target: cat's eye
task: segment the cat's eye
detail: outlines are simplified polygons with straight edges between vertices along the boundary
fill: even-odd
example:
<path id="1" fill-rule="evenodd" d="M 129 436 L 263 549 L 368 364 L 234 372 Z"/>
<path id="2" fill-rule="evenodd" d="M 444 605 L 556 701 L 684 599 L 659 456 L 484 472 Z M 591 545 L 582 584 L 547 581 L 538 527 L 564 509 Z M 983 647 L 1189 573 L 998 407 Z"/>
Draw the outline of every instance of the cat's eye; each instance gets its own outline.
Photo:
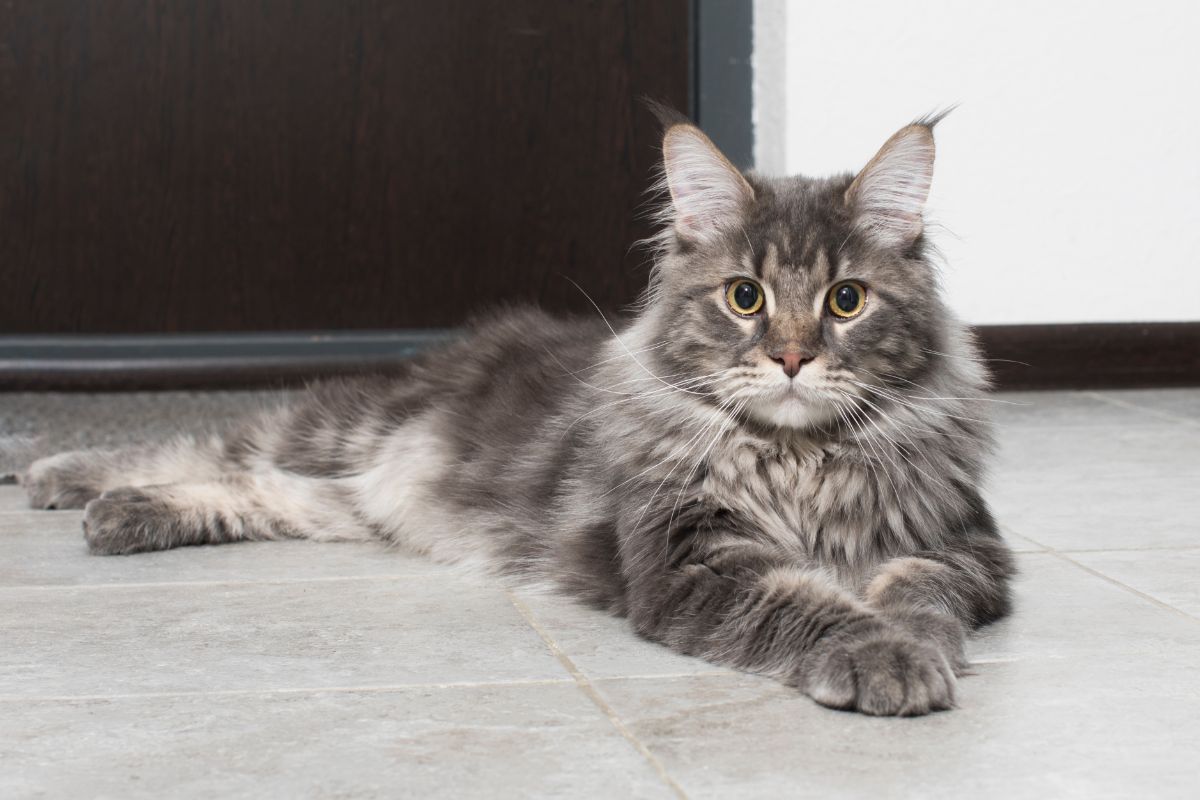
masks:
<path id="1" fill-rule="evenodd" d="M 855 281 L 842 281 L 834 286 L 829 292 L 827 304 L 831 313 L 842 319 L 848 319 L 858 316 L 866 306 L 867 293 L 866 288 L 861 284 Z"/>
<path id="2" fill-rule="evenodd" d="M 762 289 L 756 282 L 746 279 L 738 279 L 729 283 L 726 290 L 726 299 L 731 310 L 740 315 L 749 316 L 756 314 L 761 310 L 764 304 L 764 294 Z"/>

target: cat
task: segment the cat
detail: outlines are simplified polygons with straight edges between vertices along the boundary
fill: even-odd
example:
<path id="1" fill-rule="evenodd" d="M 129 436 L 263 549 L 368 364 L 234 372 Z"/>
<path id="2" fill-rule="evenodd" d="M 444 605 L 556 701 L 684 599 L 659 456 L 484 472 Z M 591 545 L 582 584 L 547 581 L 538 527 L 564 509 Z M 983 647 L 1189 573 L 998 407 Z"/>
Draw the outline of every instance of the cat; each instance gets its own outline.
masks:
<path id="1" fill-rule="evenodd" d="M 319 383 L 295 400 L 228 433 L 127 449 L 62 453 L 38 461 L 21 477 L 33 507 L 84 508 L 85 541 L 96 554 L 124 554 L 190 545 L 291 538 L 387 541 L 447 562 L 471 562 L 530 581 L 550 581 L 575 598 L 627 618 L 637 633 L 681 653 L 780 679 L 826 706 L 878 715 L 917 715 L 953 707 L 966 632 L 1008 614 L 1013 562 L 979 489 L 991 438 L 985 412 L 988 378 L 970 333 L 941 299 L 923 217 L 934 168 L 934 116 L 899 129 L 858 173 L 819 179 L 742 174 L 689 120 L 662 109 L 662 221 L 648 287 L 628 318 L 561 319 L 533 310 L 512 310 L 477 319 L 464 336 L 409 363 L 400 375 Z"/>

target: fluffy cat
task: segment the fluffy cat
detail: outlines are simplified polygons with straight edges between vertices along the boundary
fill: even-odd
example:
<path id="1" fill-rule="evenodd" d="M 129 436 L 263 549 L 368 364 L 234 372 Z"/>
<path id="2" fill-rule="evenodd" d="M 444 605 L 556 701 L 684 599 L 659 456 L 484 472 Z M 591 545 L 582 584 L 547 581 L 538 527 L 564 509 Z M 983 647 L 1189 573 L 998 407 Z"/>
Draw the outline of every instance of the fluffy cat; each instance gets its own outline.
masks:
<path id="1" fill-rule="evenodd" d="M 825 705 L 881 715 L 914 715 L 952 707 L 965 631 L 1007 614 L 1012 561 L 978 488 L 990 441 L 984 406 L 987 381 L 970 334 L 943 305 L 922 223 L 934 162 L 933 117 L 898 130 L 859 173 L 819 179 L 742 174 L 688 121 L 664 113 L 664 212 L 649 288 L 628 319 L 557 319 L 530 309 L 478 320 L 465 337 L 413 361 L 402 376 L 322 383 L 293 403 L 224 435 L 126 450 L 64 453 L 36 462 L 22 478 L 33 507 L 85 509 L 83 531 L 94 553 L 121 554 L 191 545 L 299 537 L 321 540 L 386 540 L 445 561 L 476 561 L 513 575 L 554 582 L 570 595 L 628 618 L 638 633 L 679 651 L 736 668 L 775 676 Z"/>

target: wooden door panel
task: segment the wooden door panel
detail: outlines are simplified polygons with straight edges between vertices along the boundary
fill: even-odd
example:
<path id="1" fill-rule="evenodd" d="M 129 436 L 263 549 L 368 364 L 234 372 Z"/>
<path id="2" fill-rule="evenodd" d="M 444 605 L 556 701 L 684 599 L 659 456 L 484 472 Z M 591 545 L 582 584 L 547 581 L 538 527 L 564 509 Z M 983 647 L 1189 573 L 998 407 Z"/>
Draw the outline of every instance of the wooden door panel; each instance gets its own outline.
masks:
<path id="1" fill-rule="evenodd" d="M 0 10 L 0 327 L 4 333 L 119 333 L 446 327 L 497 301 L 536 301 L 555 309 L 588 307 L 564 275 L 574 278 L 607 309 L 631 300 L 644 281 L 643 255 L 629 246 L 649 231 L 635 220 L 656 154 L 656 123 L 637 101 L 644 94 L 684 107 L 688 96 L 687 0 L 660 2 L 439 2 L 288 0 L 232 0 L 67 2 L 20 0 Z"/>

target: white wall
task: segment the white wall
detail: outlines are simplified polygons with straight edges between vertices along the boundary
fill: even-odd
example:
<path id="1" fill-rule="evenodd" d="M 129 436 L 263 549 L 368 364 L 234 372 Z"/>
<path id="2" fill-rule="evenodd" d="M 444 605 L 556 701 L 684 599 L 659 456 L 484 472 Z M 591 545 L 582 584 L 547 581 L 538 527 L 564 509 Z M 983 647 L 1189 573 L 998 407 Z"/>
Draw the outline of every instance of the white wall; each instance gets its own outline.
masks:
<path id="1" fill-rule="evenodd" d="M 937 242 L 947 258 L 945 281 L 952 302 L 967 321 L 979 323 L 1200 320 L 1200 45 L 1200 4 L 1159 0 L 1140 2 L 890 2 L 866 0 L 820 3 L 756 0 L 756 158 L 760 171 L 817 174 L 859 169 L 894 130 L 927 111 L 962 103 L 937 129 L 938 159 L 929 209 Z"/>

